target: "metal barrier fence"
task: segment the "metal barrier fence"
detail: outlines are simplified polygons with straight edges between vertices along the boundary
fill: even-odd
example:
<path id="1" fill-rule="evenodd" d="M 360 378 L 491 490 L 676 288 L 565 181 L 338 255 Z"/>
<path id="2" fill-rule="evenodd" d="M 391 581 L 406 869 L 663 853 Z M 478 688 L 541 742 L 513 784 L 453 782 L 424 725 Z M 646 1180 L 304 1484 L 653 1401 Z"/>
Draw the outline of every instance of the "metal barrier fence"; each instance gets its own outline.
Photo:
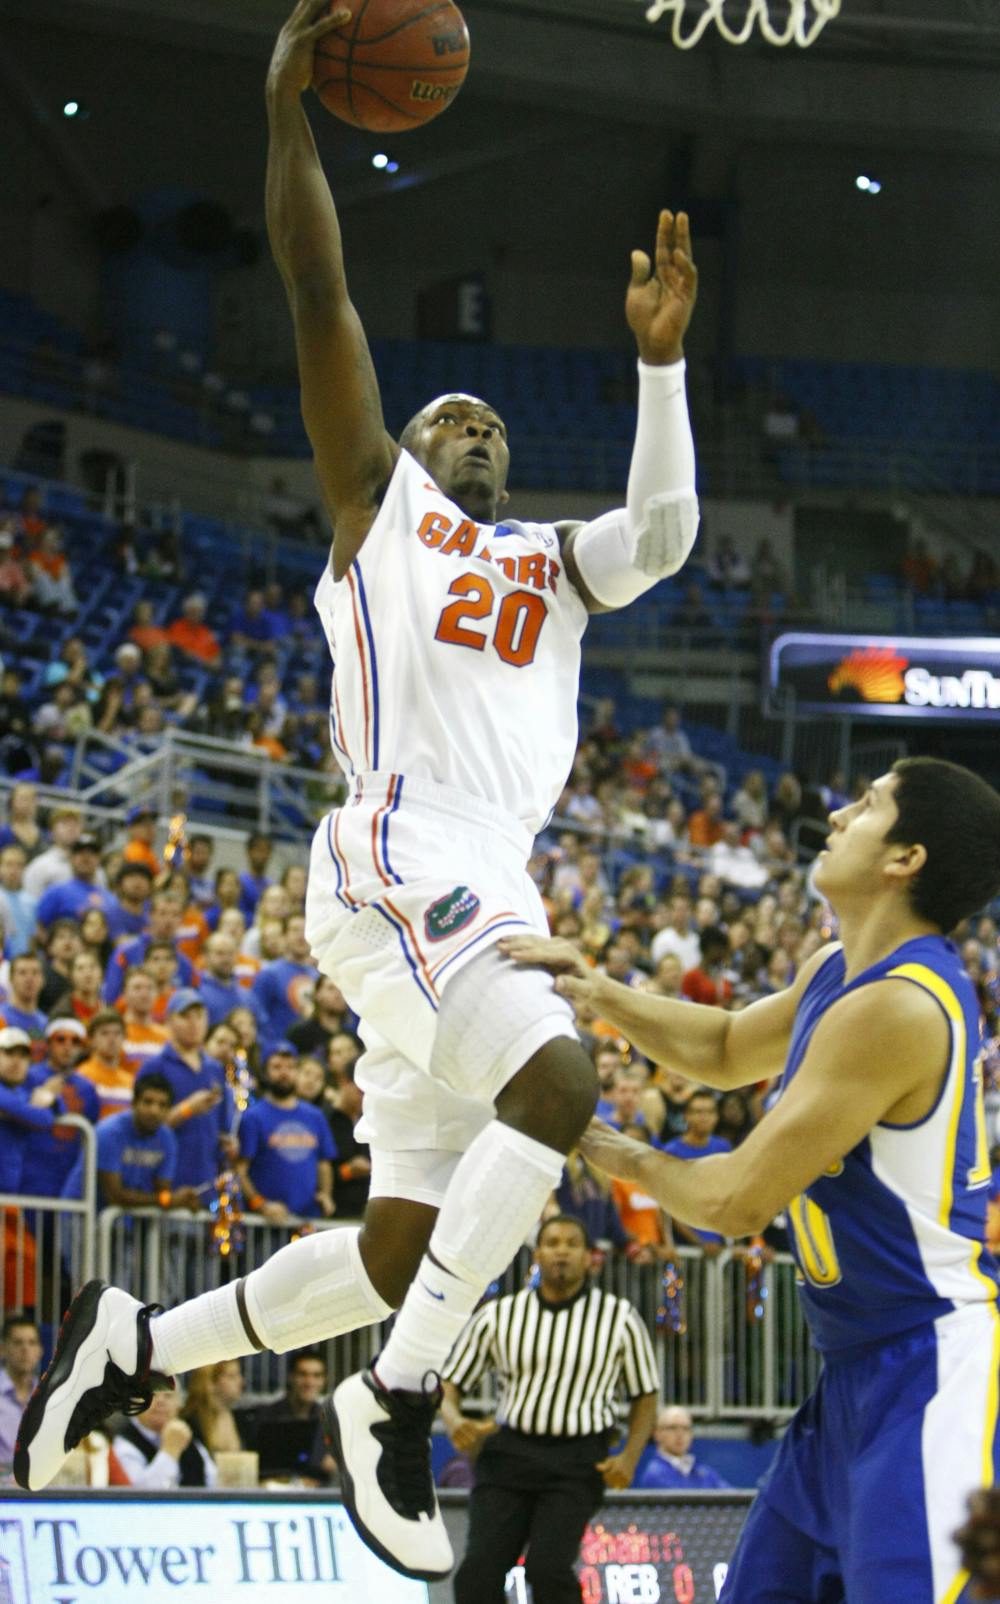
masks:
<path id="1" fill-rule="evenodd" d="M 31 1313 L 43 1332 L 56 1332 L 72 1290 L 95 1274 L 96 1144 L 93 1125 L 78 1115 L 60 1115 L 58 1126 L 71 1126 L 80 1130 L 84 1156 L 83 1194 L 79 1202 L 14 1194 L 0 1195 L 0 1222 L 2 1226 L 2 1288 L 4 1313 L 15 1311 Z"/>
<path id="2" fill-rule="evenodd" d="M 653 1338 L 662 1397 L 705 1419 L 780 1421 L 790 1416 L 815 1384 L 821 1360 L 810 1344 L 795 1287 L 795 1267 L 789 1255 L 779 1255 L 763 1270 L 763 1317 L 755 1320 L 748 1309 L 747 1263 L 738 1251 L 727 1250 L 711 1260 L 692 1247 L 678 1249 L 686 1329 L 681 1336 L 656 1320 L 662 1293 L 661 1267 L 640 1265 L 609 1255 L 596 1275 L 600 1285 L 634 1303 Z M 83 1121 L 76 1120 L 87 1143 L 87 1182 L 81 1203 L 0 1195 L 0 1213 L 5 1225 L 3 1308 L 33 1311 L 40 1325 L 56 1331 L 72 1290 L 94 1274 L 130 1290 L 144 1301 L 174 1305 L 252 1271 L 303 1231 L 302 1224 L 272 1224 L 248 1215 L 243 1222 L 245 1238 L 237 1253 L 225 1258 L 212 1249 L 212 1216 L 181 1211 L 93 1209 L 93 1142 Z M 377 1325 L 334 1338 L 324 1345 L 331 1383 L 369 1364 L 385 1341 L 386 1326 Z M 287 1377 L 287 1356 L 266 1352 L 249 1356 L 243 1363 L 248 1396 L 263 1396 L 281 1390 Z M 519 1290 L 531 1272 L 531 1251 L 525 1246 L 500 1281 L 500 1294 Z M 487 1411 L 496 1398 L 489 1378 L 468 1402 Z M 309 1222 L 310 1230 L 340 1229 L 347 1222 Z"/>

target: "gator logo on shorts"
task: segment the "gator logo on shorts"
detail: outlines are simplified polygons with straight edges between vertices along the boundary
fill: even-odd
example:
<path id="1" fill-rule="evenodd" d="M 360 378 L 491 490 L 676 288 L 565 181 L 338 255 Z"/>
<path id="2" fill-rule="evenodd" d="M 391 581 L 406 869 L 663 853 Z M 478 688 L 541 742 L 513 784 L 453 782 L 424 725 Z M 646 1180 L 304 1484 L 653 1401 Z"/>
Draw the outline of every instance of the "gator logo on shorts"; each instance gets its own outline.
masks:
<path id="1" fill-rule="evenodd" d="M 457 933 L 473 920 L 481 905 L 480 900 L 467 886 L 459 886 L 432 905 L 425 911 L 424 924 L 426 936 L 431 941 L 441 941 Z"/>

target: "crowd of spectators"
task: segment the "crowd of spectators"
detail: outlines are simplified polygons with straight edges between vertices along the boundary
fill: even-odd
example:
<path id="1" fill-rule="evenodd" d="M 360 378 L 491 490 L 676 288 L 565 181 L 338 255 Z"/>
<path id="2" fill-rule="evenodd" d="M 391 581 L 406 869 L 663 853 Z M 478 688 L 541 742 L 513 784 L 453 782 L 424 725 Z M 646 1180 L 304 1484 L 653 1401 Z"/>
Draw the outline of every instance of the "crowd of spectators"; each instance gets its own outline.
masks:
<path id="1" fill-rule="evenodd" d="M 5 654 L 0 693 L 0 768 L 9 775 L 64 784 L 75 740 L 92 729 L 141 751 L 152 749 L 169 725 L 234 741 L 278 763 L 296 763 L 314 769 L 331 769 L 325 689 L 311 667 L 323 646 L 306 588 L 263 582 L 244 591 L 234 612 L 230 595 L 220 611 L 189 577 L 174 536 L 123 528 L 106 557 L 118 575 L 170 587 L 166 605 L 138 599 L 118 636 L 85 639 L 74 626 L 81 606 L 60 528 L 47 517 L 39 492 L 29 488 L 16 506 L 6 506 L 0 494 L 0 607 L 52 616 L 51 654 L 41 673 L 28 677 L 17 664 L 16 641 L 0 623 L 0 652 Z"/>

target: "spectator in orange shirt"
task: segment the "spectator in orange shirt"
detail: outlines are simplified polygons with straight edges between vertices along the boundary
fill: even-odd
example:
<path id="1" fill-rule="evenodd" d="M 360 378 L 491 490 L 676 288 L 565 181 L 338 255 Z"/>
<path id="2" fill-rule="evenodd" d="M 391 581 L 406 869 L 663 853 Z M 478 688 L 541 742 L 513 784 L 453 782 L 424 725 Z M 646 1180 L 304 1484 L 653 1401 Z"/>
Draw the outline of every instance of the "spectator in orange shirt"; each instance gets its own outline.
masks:
<path id="1" fill-rule="evenodd" d="M 125 972 L 121 1005 L 124 1026 L 124 1054 L 127 1066 L 136 1075 L 148 1060 L 161 1052 L 169 1039 L 166 1029 L 155 1021 L 154 1010 L 157 999 L 157 991 L 155 979 L 144 967 L 133 966 Z M 169 996 L 162 1002 L 165 1009 Z"/>
<path id="2" fill-rule="evenodd" d="M 721 926 L 709 925 L 701 931 L 700 940 L 701 960 L 699 965 L 684 974 L 681 993 L 691 1001 L 711 1006 L 727 1006 L 732 997 L 732 982 L 726 968 L 730 950 L 729 937 Z"/>
<path id="3" fill-rule="evenodd" d="M 200 953 L 211 932 L 203 911 L 191 896 L 189 876 L 184 870 L 171 870 L 162 890 L 171 894 L 181 903 L 182 911 L 174 937 L 178 952 L 190 961 L 192 965 L 196 965 Z M 198 984 L 196 976 L 184 984 Z"/>
<path id="4" fill-rule="evenodd" d="M 206 604 L 205 599 L 200 593 L 192 593 L 183 602 L 181 615 L 171 623 L 166 632 L 168 641 L 187 657 L 203 665 L 213 666 L 218 662 L 221 650 L 218 638 L 204 622 Z"/>
<path id="5" fill-rule="evenodd" d="M 54 526 L 44 531 L 37 549 L 29 553 L 28 568 L 31 579 L 34 602 L 44 611 L 66 617 L 75 615 L 79 610 L 79 603 L 75 593 L 71 570 L 63 549 L 61 532 Z"/>
<path id="6" fill-rule="evenodd" d="M 689 843 L 691 847 L 708 849 L 723 838 L 723 800 L 719 791 L 709 790 L 704 797 L 702 807 L 690 813 L 687 821 Z"/>
<path id="7" fill-rule="evenodd" d="M 142 863 L 147 866 L 155 878 L 161 871 L 162 865 L 153 848 L 158 816 L 156 807 L 149 803 L 139 803 L 131 807 L 126 814 L 126 823 L 128 831 L 128 839 L 122 852 L 125 861 Z"/>
<path id="8" fill-rule="evenodd" d="M 166 1016 L 166 1008 L 179 983 L 178 968 L 178 954 L 173 942 L 165 939 L 153 939 L 147 947 L 142 966 L 154 978 L 155 996 L 152 1011 L 152 1017 L 155 1023 L 162 1023 Z"/>
<path id="9" fill-rule="evenodd" d="M 247 989 L 251 987 L 262 966 L 261 959 L 245 953 L 241 949 L 246 936 L 246 921 L 241 911 L 236 907 L 224 909 L 220 915 L 217 926 L 218 932 L 230 936 L 237 948 L 237 956 L 234 969 L 235 976 L 240 986 Z"/>
<path id="10" fill-rule="evenodd" d="M 24 604 L 31 592 L 31 584 L 15 544 L 13 532 L 7 526 L 0 526 L 0 602 L 20 607 Z"/>
<path id="11" fill-rule="evenodd" d="M 24 493 L 19 511 L 18 522 L 23 537 L 25 548 L 30 552 L 38 546 L 49 525 L 42 512 L 40 492 L 35 487 L 29 487 Z"/>
<path id="12" fill-rule="evenodd" d="M 133 621 L 128 633 L 128 639 L 135 644 L 144 652 L 155 646 L 169 643 L 167 631 L 153 623 L 153 604 L 148 601 L 141 601 L 136 604 L 133 615 Z"/>
<path id="13" fill-rule="evenodd" d="M 655 1259 L 668 1260 L 676 1257 L 676 1247 L 669 1217 L 655 1200 L 640 1190 L 635 1183 L 612 1179 L 612 1199 L 626 1232 L 643 1248 L 648 1249 Z M 643 1122 L 621 1125 L 622 1132 L 636 1140 L 650 1145 L 652 1136 Z"/>
<path id="14" fill-rule="evenodd" d="M 90 1052 L 87 1058 L 77 1066 L 77 1073 L 91 1082 L 97 1091 L 100 1101 L 100 1119 L 130 1109 L 132 1104 L 135 1076 L 124 1054 L 125 1027 L 121 1016 L 114 1008 L 100 1010 L 91 1019 L 88 1028 Z"/>

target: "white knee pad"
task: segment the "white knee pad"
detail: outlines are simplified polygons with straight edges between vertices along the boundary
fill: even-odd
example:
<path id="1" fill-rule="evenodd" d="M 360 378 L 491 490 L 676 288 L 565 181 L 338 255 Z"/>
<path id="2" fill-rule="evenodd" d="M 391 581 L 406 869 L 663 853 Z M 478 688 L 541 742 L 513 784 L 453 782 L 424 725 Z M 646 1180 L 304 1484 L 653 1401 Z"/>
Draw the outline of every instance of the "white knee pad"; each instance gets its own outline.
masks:
<path id="1" fill-rule="evenodd" d="M 503 956 L 495 945 L 469 962 L 446 986 L 441 1003 L 430 1067 L 432 1075 L 465 1096 L 494 1101 L 506 1084 L 546 1042 L 560 1036 L 578 1040 L 571 1006 L 555 992 L 552 977 L 542 970 L 521 967 Z"/>
<path id="2" fill-rule="evenodd" d="M 287 1245 L 246 1278 L 244 1285 L 247 1307 L 253 1327 L 265 1346 L 278 1353 L 317 1342 L 376 1323 L 388 1317 L 393 1310 L 376 1291 L 364 1267 L 358 1242 L 359 1227 L 346 1227 L 322 1230 Z"/>
<path id="3" fill-rule="evenodd" d="M 564 1160 L 563 1154 L 496 1120 L 482 1131 L 463 1158 L 443 1204 L 430 1243 L 431 1254 L 451 1275 L 471 1284 L 485 1284 L 502 1273 L 536 1224 L 549 1196 L 561 1179 Z"/>

